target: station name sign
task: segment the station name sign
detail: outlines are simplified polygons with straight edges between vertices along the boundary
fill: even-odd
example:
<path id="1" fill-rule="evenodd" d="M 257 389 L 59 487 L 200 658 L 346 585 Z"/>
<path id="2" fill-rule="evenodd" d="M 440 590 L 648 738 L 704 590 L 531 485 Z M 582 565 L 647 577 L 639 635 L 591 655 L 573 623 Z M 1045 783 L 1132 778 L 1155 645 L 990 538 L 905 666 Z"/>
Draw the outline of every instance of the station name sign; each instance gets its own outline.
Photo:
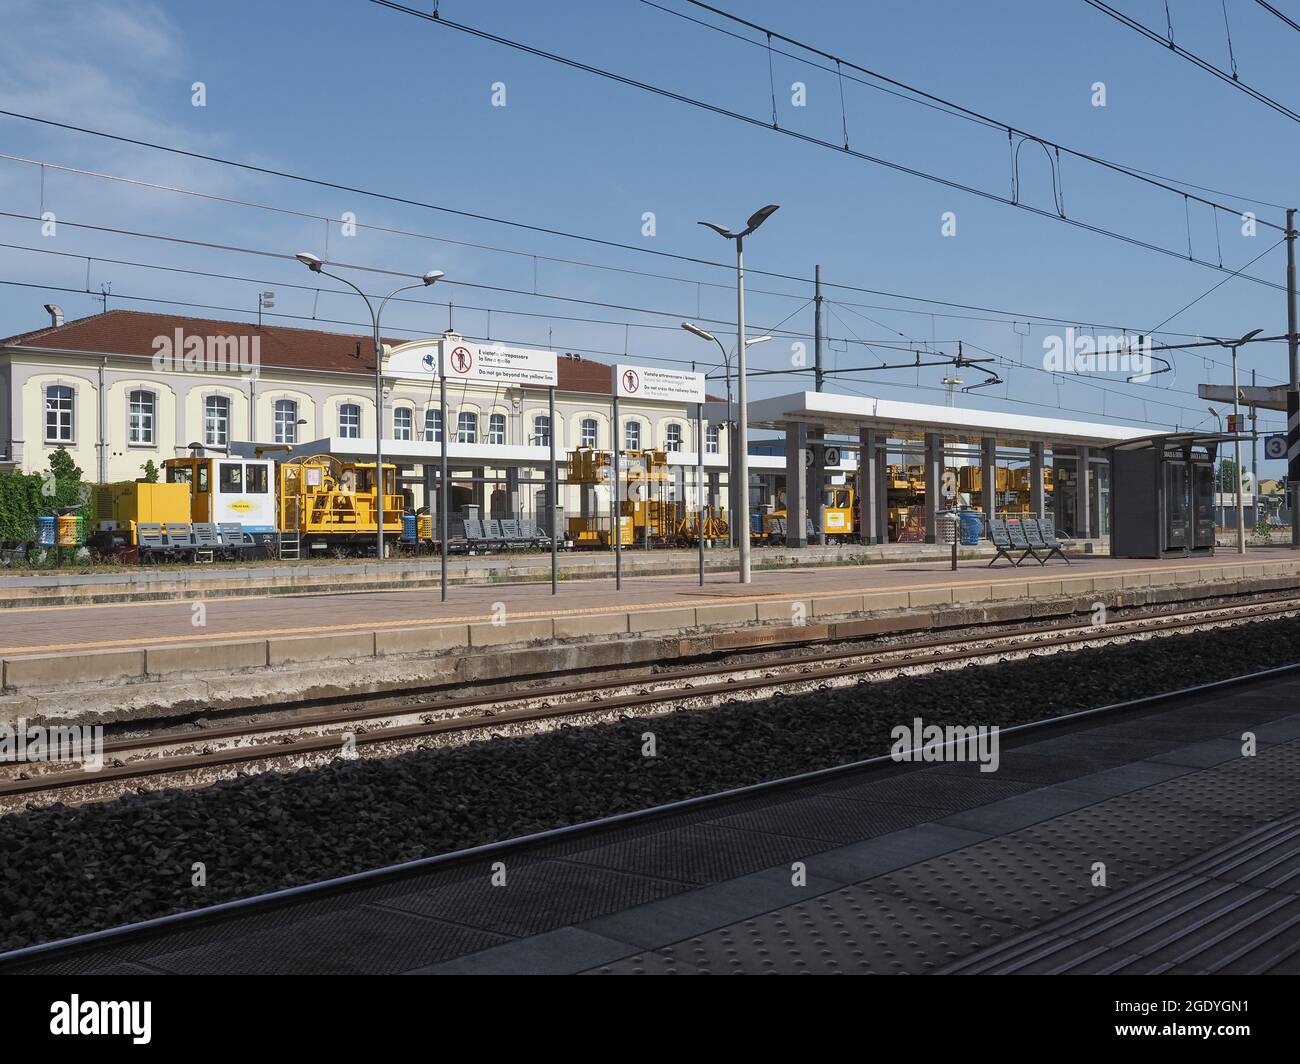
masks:
<path id="1" fill-rule="evenodd" d="M 413 378 L 438 378 L 440 358 L 449 382 L 455 380 L 539 387 L 558 387 L 558 360 L 555 352 L 493 344 L 481 344 L 454 338 L 443 338 L 438 340 L 420 341 L 394 348 L 387 359 L 386 371 L 389 376 Z"/>
<path id="2" fill-rule="evenodd" d="M 704 374 L 618 364 L 616 368 L 616 388 L 618 397 L 681 403 L 703 403 L 705 399 Z"/>

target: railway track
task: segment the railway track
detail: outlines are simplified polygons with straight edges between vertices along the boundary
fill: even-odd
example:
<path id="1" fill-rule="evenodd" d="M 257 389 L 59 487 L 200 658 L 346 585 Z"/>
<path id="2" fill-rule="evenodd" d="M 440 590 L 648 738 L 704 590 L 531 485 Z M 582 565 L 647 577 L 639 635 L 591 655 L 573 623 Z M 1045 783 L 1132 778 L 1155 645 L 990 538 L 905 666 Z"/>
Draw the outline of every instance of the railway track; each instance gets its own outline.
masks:
<path id="1" fill-rule="evenodd" d="M 170 933 L 298 904 L 489 857 L 498 860 L 550 843 L 596 836 L 605 831 L 689 811 L 724 806 L 734 801 L 772 794 L 832 778 L 859 775 L 868 778 L 900 768 L 898 763 L 889 753 L 846 764 L 804 772 L 432 856 L 177 913 L 0 953 L 0 972 L 21 971 L 34 965 L 65 964 L 78 955 L 139 945 Z M 1175 711 L 1180 704 L 1219 690 L 1256 684 L 1300 671 L 1300 662 L 1002 728 L 1001 741 L 1006 747 L 1092 726 L 1101 721 L 1149 712 Z"/>
<path id="2" fill-rule="evenodd" d="M 771 695 L 847 686 L 868 680 L 963 667 L 989 660 L 1003 660 L 1300 615 L 1300 596 L 1261 603 L 1215 605 L 1176 613 L 1144 614 L 1101 625 L 1053 622 L 1006 634 L 928 639 L 888 647 L 837 649 L 775 662 L 712 664 L 675 669 L 636 680 L 593 680 L 561 684 L 508 696 L 453 699 L 393 697 L 345 709 L 330 707 L 285 719 L 245 722 L 186 732 L 167 731 L 118 739 L 103 744 L 104 765 L 93 773 L 61 764 L 10 766 L 8 778 L 0 778 L 0 810 L 42 798 L 78 801 L 109 798 L 147 780 L 158 786 L 183 786 L 210 782 L 260 765 L 266 770 L 303 768 L 344 756 L 386 756 L 416 747 L 466 742 L 498 735 L 522 735 L 552 727 L 595 723 L 628 715 L 652 715 Z"/>

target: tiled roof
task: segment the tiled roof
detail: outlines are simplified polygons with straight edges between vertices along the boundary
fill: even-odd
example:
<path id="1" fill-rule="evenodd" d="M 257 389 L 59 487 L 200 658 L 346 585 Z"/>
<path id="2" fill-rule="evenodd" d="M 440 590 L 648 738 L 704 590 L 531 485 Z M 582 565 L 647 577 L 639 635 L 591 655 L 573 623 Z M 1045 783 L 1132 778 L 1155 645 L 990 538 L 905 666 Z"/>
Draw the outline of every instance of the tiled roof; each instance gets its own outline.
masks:
<path id="1" fill-rule="evenodd" d="M 374 375 L 373 343 L 372 338 L 326 331 L 199 318 L 125 310 L 112 310 L 0 340 L 0 346 L 46 347 L 72 351 L 152 357 L 155 352 L 153 341 L 158 336 L 172 336 L 178 328 L 187 334 L 260 337 L 260 360 L 263 366 L 309 371 L 325 371 Z M 612 367 L 604 363 L 560 357 L 558 365 L 560 390 L 609 395 L 612 389 Z M 385 339 L 385 343 L 394 346 L 409 341 Z"/>

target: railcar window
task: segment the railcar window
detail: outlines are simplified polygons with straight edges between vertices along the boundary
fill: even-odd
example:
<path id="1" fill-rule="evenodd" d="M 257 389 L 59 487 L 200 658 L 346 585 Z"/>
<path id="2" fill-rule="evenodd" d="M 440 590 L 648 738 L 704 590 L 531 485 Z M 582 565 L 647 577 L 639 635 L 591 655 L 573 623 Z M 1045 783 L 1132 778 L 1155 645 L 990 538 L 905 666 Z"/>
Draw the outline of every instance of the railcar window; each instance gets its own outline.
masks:
<path id="1" fill-rule="evenodd" d="M 240 463 L 224 462 L 219 464 L 219 484 L 221 493 L 238 493 L 244 491 L 243 480 L 243 468 Z"/>
<path id="2" fill-rule="evenodd" d="M 265 494 L 268 490 L 268 471 L 266 466 L 249 463 L 246 467 L 246 492 L 252 494 Z"/>
<path id="3" fill-rule="evenodd" d="M 166 468 L 166 479 L 168 483 L 176 483 L 187 484 L 192 483 L 192 471 L 190 467 L 186 466 L 175 466 Z"/>

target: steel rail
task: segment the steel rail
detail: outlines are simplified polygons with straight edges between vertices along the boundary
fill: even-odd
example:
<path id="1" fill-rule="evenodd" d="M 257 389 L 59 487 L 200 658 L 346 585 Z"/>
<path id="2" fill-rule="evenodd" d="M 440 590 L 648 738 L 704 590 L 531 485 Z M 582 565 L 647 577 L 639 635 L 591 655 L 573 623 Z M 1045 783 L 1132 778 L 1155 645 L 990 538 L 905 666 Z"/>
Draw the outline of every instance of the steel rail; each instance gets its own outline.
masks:
<path id="1" fill-rule="evenodd" d="M 0 780 L 0 798 L 36 794 L 284 758 L 338 752 L 341 738 L 348 735 L 355 747 L 563 719 L 576 716 L 647 708 L 692 699 L 791 686 L 1007 654 L 1059 649 L 1138 635 L 1168 633 L 1236 620 L 1252 623 L 1271 616 L 1300 611 L 1300 602 L 1217 621 L 1187 614 L 1185 620 L 1119 632 L 1100 627 L 1085 634 L 1043 639 L 1039 633 L 970 638 L 967 644 L 986 643 L 993 637 L 1009 641 L 997 646 L 955 646 L 951 641 L 939 643 L 944 649 L 917 655 L 917 645 L 884 649 L 877 653 L 907 656 L 905 661 L 872 661 L 854 665 L 813 669 L 781 675 L 722 680 L 685 689 L 672 688 L 556 705 L 544 705 L 352 732 L 346 731 L 282 742 L 133 761 L 88 772 L 79 770 Z M 207 731 L 159 740 L 122 740 L 116 752 L 105 743 L 104 753 L 121 752 L 125 743 L 138 743 L 137 749 L 205 742 L 215 738 Z M 871 655 L 855 651 L 790 662 L 790 666 Z M 759 669 L 762 666 L 722 667 L 701 674 L 715 677 Z M 278 732 L 320 724 L 293 721 L 264 726 L 266 731 Z M 554 692 L 542 692 L 535 696 L 518 696 L 497 701 L 517 701 L 552 696 Z M 250 730 L 231 725 L 230 738 L 251 734 Z M 365 720 L 352 717 L 340 720 L 345 724 L 363 724 Z M 400 710 L 402 714 L 422 712 L 420 706 Z M 464 704 L 483 705 L 485 700 L 471 699 Z M 682 678 L 677 674 L 664 677 L 666 683 Z M 608 690 L 611 684 L 603 683 L 597 689 Z"/>
<path id="2" fill-rule="evenodd" d="M 104 945 L 144 938 L 182 926 L 194 926 L 232 916 L 279 907 L 306 898 L 341 892 L 353 887 L 398 878 L 483 857 L 499 855 L 691 809 L 777 791 L 852 773 L 899 767 L 892 753 L 809 771 L 533 833 L 526 835 L 239 899 L 0 953 L 0 971 L 29 961 L 67 956 Z M 1246 685 L 1300 671 L 1298 662 L 1153 695 L 1001 728 L 1000 736 L 1020 737 L 1079 726 L 1089 721 L 1192 698 L 1226 688 Z M 952 746 L 960 740 L 941 745 Z"/>

